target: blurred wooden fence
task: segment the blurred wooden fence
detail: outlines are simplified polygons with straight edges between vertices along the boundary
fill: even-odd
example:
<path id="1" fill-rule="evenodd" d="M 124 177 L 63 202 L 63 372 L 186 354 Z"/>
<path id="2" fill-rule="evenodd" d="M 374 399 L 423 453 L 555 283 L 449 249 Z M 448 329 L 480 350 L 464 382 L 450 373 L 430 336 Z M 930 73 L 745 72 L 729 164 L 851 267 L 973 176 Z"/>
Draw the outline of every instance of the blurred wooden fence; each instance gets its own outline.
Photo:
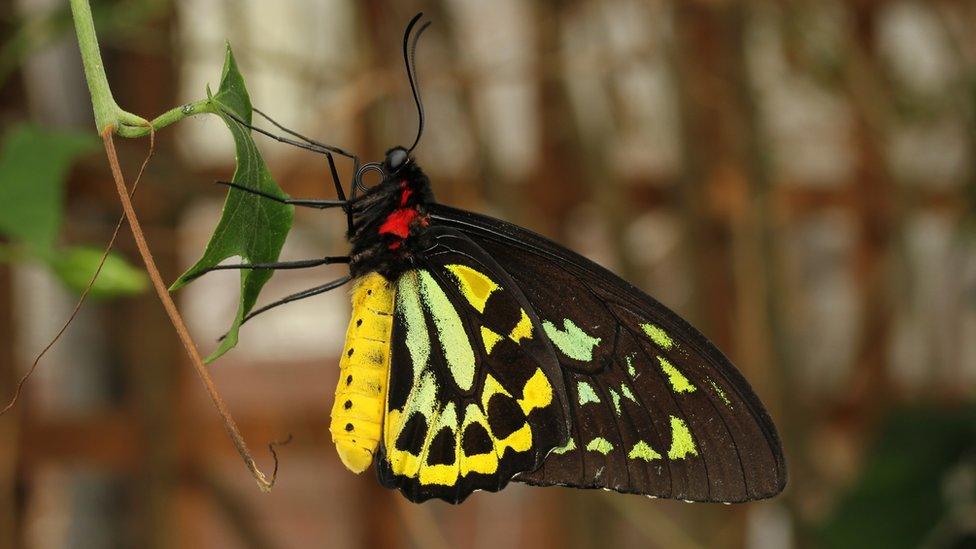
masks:
<path id="1" fill-rule="evenodd" d="M 683 1 L 591 0 L 481 3 L 465 0 L 386 2 L 247 2 L 106 2 L 100 9 L 108 72 L 118 101 L 130 112 L 150 115 L 203 95 L 199 77 L 217 83 L 223 38 L 233 43 L 256 103 L 296 128 L 374 157 L 413 134 L 415 121 L 399 64 L 400 31 L 413 12 L 423 9 L 436 21 L 418 56 L 432 124 L 419 153 L 443 202 L 497 214 L 563 241 L 606 263 L 688 317 L 734 359 L 769 406 L 788 446 L 791 481 L 787 494 L 773 502 L 726 508 L 517 487 L 455 507 L 407 506 L 368 477 L 355 478 L 339 466 L 326 433 L 339 348 L 307 346 L 343 328 L 344 296 L 241 332 L 257 339 L 212 367 L 251 444 L 294 436 L 281 453 L 281 485 L 269 496 L 258 495 L 185 363 L 178 343 L 153 297 L 89 305 L 82 337 L 70 338 L 46 363 L 15 412 L 0 421 L 0 546 L 218 546 L 273 547 L 566 546 L 773 547 L 786 538 L 802 545 L 856 471 L 879 419 L 893 404 L 908 399 L 959 401 L 971 397 L 976 366 L 972 224 L 976 127 L 973 117 L 976 6 L 964 1 Z M 207 182 L 228 175 L 233 161 L 218 121 L 190 121 L 160 133 L 158 153 L 136 200 L 155 254 L 170 281 L 200 252 L 221 194 Z M 0 90 L 2 118 L 91 127 L 71 33 L 55 24 L 55 36 L 26 49 Z M 62 317 L 62 310 L 29 305 L 73 300 L 36 269 L 0 265 L 0 394 L 5 394 Z M 119 212 L 102 158 L 94 157 L 76 169 L 69 184 L 69 242 L 104 240 Z M 303 152 L 264 146 L 278 182 L 293 196 L 323 195 L 324 164 Z M 342 250 L 341 223 L 305 215 L 299 219 L 297 250 L 321 254 Z M 185 309 L 233 312 L 232 276 L 183 298 Z M 27 21 L 44 16 L 43 2 L 26 1 L 2 11 L 5 55 Z M 126 142 L 122 153 L 132 174 L 145 144 Z M 311 350 L 293 359 L 276 329 Z M 196 318 L 195 331 L 208 335 L 224 328 Z M 287 286 L 314 285 L 315 276 L 293 275 Z M 135 259 L 131 242 L 123 237 L 118 248 Z"/>

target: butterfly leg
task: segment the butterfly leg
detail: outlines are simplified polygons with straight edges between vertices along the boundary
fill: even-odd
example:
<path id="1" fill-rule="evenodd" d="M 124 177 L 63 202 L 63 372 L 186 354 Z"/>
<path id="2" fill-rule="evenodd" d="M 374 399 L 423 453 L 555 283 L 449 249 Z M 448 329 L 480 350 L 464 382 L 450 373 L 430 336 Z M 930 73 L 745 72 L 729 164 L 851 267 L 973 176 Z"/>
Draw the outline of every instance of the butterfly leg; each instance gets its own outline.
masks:
<path id="1" fill-rule="evenodd" d="M 326 153 L 326 157 L 328 162 L 334 186 L 339 200 L 347 203 L 343 208 L 343 209 L 346 214 L 347 222 L 347 229 L 350 234 L 352 234 L 354 230 L 352 216 L 348 204 L 336 167 L 334 159 L 331 153 Z M 358 166 L 359 162 L 357 157 L 355 161 L 356 170 L 358 170 Z"/>
<path id="2" fill-rule="evenodd" d="M 285 270 L 309 268 L 325 265 L 334 264 L 347 264 L 351 259 L 347 256 L 332 256 L 328 257 L 304 260 L 262 263 L 248 263 L 221 265 L 214 266 L 201 271 L 191 278 L 196 278 L 213 271 L 222 270 L 243 270 L 247 269 L 260 270 Z"/>
<path id="3" fill-rule="evenodd" d="M 311 145 L 323 148 L 328 162 L 333 184 L 339 200 L 345 201 L 346 198 L 331 149 L 336 149 L 335 153 L 351 158 L 354 162 L 354 169 L 353 173 L 357 173 L 359 165 L 359 158 L 343 151 L 337 147 L 330 146 L 308 137 L 286 127 L 281 124 L 262 111 L 256 108 L 251 109 L 273 125 L 284 132 L 297 138 Z M 347 219 L 348 229 L 351 233 L 353 229 L 351 215 L 350 217 L 347 210 Z"/>
<path id="4" fill-rule="evenodd" d="M 280 130 L 299 139 L 298 141 L 282 137 L 252 125 L 242 120 L 233 113 L 227 112 L 228 115 L 240 124 L 252 130 L 284 143 L 325 155 L 327 159 L 333 183 L 340 201 L 345 202 L 346 198 L 335 163 L 333 153 L 352 159 L 354 163 L 354 173 L 358 173 L 359 161 L 358 156 L 349 153 L 339 147 L 331 146 L 305 136 L 284 126 L 259 109 L 253 107 L 252 110 L 264 118 Z M 348 229 L 351 233 L 353 227 L 353 220 L 344 204 L 343 208 L 347 213 L 347 221 Z"/>
<path id="5" fill-rule="evenodd" d="M 224 185 L 245 192 L 263 197 L 284 204 L 321 209 L 335 208 L 338 207 L 343 208 L 349 203 L 344 200 L 297 199 L 283 198 L 258 190 L 249 188 L 236 183 L 225 181 L 216 181 L 215 184 Z"/>
<path id="6" fill-rule="evenodd" d="M 222 112 L 241 125 L 251 130 L 259 133 L 277 141 L 307 150 L 321 154 L 331 152 L 355 160 L 359 158 L 354 155 L 338 147 L 328 145 L 307 139 L 289 130 L 285 130 L 294 135 L 299 136 L 301 140 L 296 140 L 287 138 L 255 126 L 245 121 L 232 112 L 226 110 Z"/>
<path id="7" fill-rule="evenodd" d="M 347 275 L 341 278 L 322 285 L 287 296 L 253 311 L 242 319 L 241 326 L 245 323 L 256 316 L 279 306 L 296 301 L 324 293 L 342 286 L 352 280 L 352 277 Z M 218 339 L 223 340 L 226 335 L 226 333 Z"/>
<path id="8" fill-rule="evenodd" d="M 349 153 L 338 147 L 332 146 L 307 137 L 299 133 L 284 126 L 273 119 L 268 115 L 262 111 L 256 108 L 251 109 L 264 118 L 273 125 L 284 132 L 303 141 L 308 144 L 340 155 L 355 160 L 359 158 L 355 155 Z"/>

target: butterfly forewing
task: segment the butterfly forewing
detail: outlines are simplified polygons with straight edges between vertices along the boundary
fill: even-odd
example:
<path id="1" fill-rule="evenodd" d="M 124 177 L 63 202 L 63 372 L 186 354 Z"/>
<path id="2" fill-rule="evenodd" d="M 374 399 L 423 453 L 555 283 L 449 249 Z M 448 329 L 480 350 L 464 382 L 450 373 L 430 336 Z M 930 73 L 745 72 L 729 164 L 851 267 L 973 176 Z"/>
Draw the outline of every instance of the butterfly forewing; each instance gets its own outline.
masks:
<path id="1" fill-rule="evenodd" d="M 539 322 L 516 284 L 484 251 L 456 231 L 431 228 L 433 246 L 416 266 L 399 277 L 393 326 L 389 388 L 382 449 L 377 461 L 381 480 L 386 486 L 399 488 L 410 500 L 421 501 L 435 497 L 458 503 L 475 490 L 499 491 L 517 473 L 537 469 L 551 449 L 566 443 L 568 423 L 560 367 Z"/>
<path id="2" fill-rule="evenodd" d="M 764 408 L 737 370 L 700 333 L 663 306 L 603 268 L 539 236 L 511 224 L 441 206 L 431 209 L 435 223 L 455 227 L 473 240 L 508 272 L 536 313 L 563 369 L 564 388 L 570 405 L 571 439 L 566 446 L 555 449 L 540 469 L 519 474 L 515 480 L 536 484 L 599 488 L 686 500 L 735 502 L 771 497 L 785 486 L 786 471 L 778 436 Z"/>

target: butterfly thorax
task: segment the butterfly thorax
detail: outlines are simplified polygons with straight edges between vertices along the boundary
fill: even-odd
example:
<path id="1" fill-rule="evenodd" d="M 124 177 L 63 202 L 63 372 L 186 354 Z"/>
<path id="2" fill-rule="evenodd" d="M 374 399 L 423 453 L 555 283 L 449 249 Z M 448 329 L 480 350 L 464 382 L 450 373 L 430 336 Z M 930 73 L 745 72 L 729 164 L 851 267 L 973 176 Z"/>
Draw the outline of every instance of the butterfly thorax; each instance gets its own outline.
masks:
<path id="1" fill-rule="evenodd" d="M 425 235 L 429 222 L 427 206 L 434 201 L 427 176 L 410 160 L 393 173 L 386 176 L 382 182 L 351 202 L 352 230 L 348 237 L 352 246 L 350 268 L 353 277 L 360 277 L 371 272 L 378 272 L 389 280 L 395 280 L 399 275 L 413 267 L 416 255 L 429 247 L 429 242 Z"/>

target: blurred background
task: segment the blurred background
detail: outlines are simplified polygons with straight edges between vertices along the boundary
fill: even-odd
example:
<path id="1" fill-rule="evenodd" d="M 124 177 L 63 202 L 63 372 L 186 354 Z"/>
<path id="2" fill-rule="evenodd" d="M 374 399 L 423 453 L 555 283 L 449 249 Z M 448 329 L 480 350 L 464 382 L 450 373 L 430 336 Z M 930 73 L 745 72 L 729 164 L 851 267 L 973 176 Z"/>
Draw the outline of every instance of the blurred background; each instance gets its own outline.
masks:
<path id="1" fill-rule="evenodd" d="M 791 479 L 785 493 L 770 501 L 733 506 L 687 504 L 603 493 L 513 485 L 498 494 L 476 494 L 459 508 L 436 502 L 416 507 L 378 486 L 371 471 L 357 478 L 340 466 L 327 430 L 349 304 L 344 290 L 303 301 L 262 316 L 241 330 L 242 344 L 210 368 L 263 468 L 273 466 L 263 444 L 293 435 L 282 449 L 278 484 L 270 496 L 259 492 L 220 424 L 155 296 L 146 287 L 132 239 L 124 228 L 111 275 L 40 367 L 14 411 L 0 418 L 0 547 L 395 547 L 744 547 L 976 547 L 976 33 L 976 3 L 964 0 L 536 0 L 278 0 L 117 0 L 92 3 L 114 97 L 125 110 L 149 117 L 204 95 L 219 82 L 225 39 L 233 46 L 255 105 L 296 130 L 371 158 L 413 139 L 417 120 L 400 60 L 401 31 L 420 9 L 434 21 L 417 54 L 429 125 L 417 154 L 442 202 L 502 217 L 547 235 L 615 270 L 693 322 L 734 360 L 766 403 L 784 438 Z M 17 0 L 0 4 L 0 396 L 4 403 L 22 373 L 67 317 L 121 211 L 98 139 L 66 1 Z M 164 129 L 135 200 L 152 249 L 168 282 L 199 258 L 220 213 L 223 191 L 210 183 L 233 173 L 232 139 L 220 119 L 206 114 Z M 211 273 L 175 295 L 204 354 L 230 324 L 237 306 L 237 274 Z M 292 196 L 332 197 L 323 158 L 257 137 L 277 183 Z M 344 222 L 339 213 L 301 211 L 281 257 L 288 260 L 345 253 Z M 261 303 L 336 277 L 339 268 L 277 274 L 263 292 Z M 116 140 L 130 182 L 145 154 L 148 140 Z"/>

